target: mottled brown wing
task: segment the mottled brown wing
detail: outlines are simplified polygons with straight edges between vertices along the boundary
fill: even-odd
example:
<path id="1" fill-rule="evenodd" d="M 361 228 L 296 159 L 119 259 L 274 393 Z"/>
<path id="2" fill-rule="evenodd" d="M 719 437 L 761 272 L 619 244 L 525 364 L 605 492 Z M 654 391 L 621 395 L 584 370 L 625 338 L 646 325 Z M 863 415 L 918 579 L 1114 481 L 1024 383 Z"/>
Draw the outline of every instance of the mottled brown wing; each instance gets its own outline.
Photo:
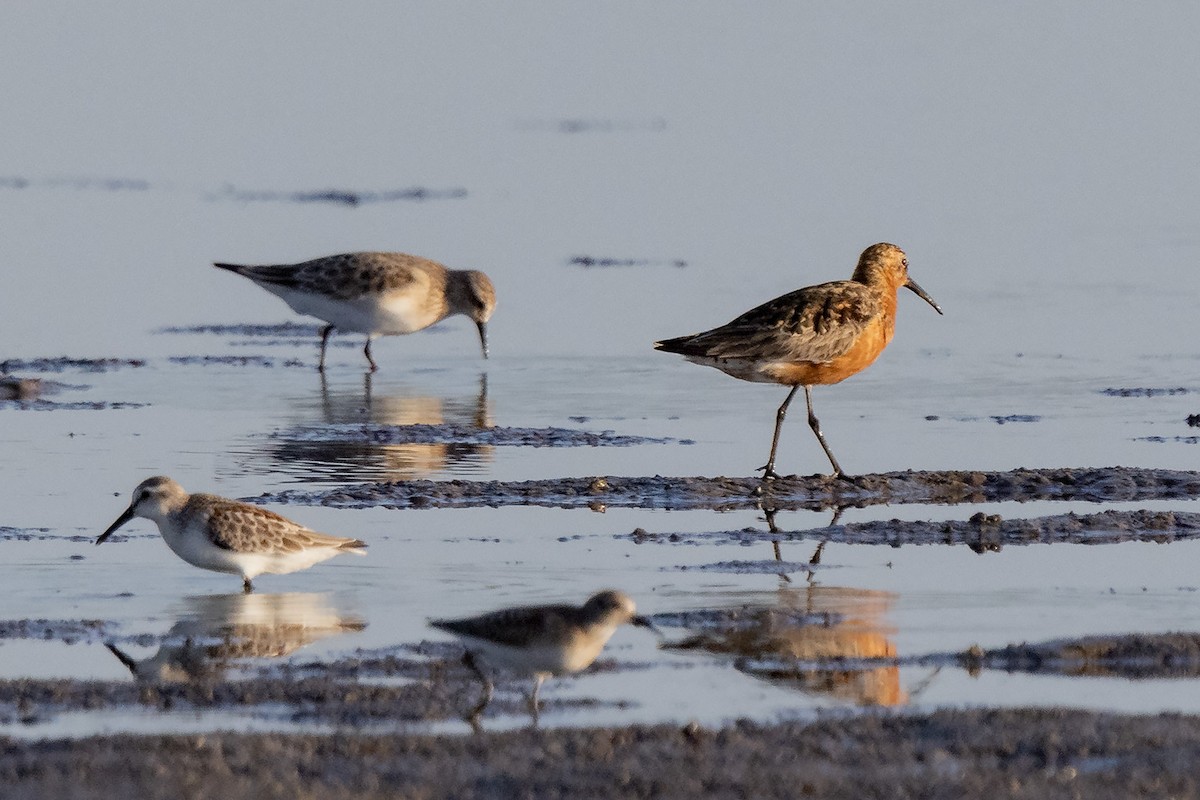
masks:
<path id="1" fill-rule="evenodd" d="M 657 343 L 660 349 L 685 355 L 709 358 L 822 363 L 830 361 L 847 352 L 864 329 L 882 310 L 878 297 L 865 285 L 852 281 L 836 281 L 800 289 L 769 301 L 743 314 L 724 326 L 701 333 Z"/>
<path id="2" fill-rule="evenodd" d="M 219 547 L 237 552 L 280 553 L 298 552 L 308 548 L 323 546 L 350 548 L 366 547 L 361 541 L 337 537 L 310 530 L 267 509 L 233 501 L 226 500 L 216 504 L 211 511 L 208 528 L 211 540 Z"/>
<path id="3" fill-rule="evenodd" d="M 364 252 L 336 255 L 305 262 L 294 267 L 299 288 L 315 292 L 324 292 L 343 299 L 351 299 L 366 293 L 379 293 L 398 290 L 425 279 L 428 272 L 443 268 L 434 262 L 408 254 Z"/>
<path id="4" fill-rule="evenodd" d="M 431 620 L 429 624 L 446 631 L 511 646 L 519 647 L 547 637 L 556 638 L 565 618 L 569 619 L 578 610 L 570 606 L 553 606 L 504 609 L 470 618 L 451 620 Z"/>

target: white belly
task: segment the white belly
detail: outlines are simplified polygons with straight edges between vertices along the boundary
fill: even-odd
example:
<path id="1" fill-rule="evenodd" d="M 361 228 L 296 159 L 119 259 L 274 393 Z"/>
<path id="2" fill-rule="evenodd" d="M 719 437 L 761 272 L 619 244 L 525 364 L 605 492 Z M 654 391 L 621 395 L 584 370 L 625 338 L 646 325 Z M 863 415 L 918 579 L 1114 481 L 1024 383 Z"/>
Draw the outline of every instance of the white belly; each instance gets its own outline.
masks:
<path id="1" fill-rule="evenodd" d="M 614 631 L 610 630 L 605 634 L 582 641 L 576 641 L 571 646 L 537 645 L 526 648 L 518 648 L 472 637 L 463 637 L 466 647 L 476 653 L 489 665 L 524 675 L 535 675 L 539 674 L 560 675 L 577 672 L 589 666 L 597 657 Z"/>
<path id="2" fill-rule="evenodd" d="M 305 569 L 343 552 L 335 547 L 315 547 L 293 552 L 278 553 L 238 552 L 219 547 L 212 543 L 206 531 L 198 527 L 177 531 L 171 526 L 160 524 L 159 529 L 166 544 L 183 560 L 197 567 L 213 571 L 239 575 L 249 580 L 261 574 L 286 574 Z"/>
<path id="3" fill-rule="evenodd" d="M 431 304 L 424 292 L 401 291 L 382 295 L 367 295 L 347 300 L 274 286 L 264 285 L 267 289 L 281 298 L 296 312 L 326 321 L 342 332 L 355 332 L 370 335 L 397 335 L 411 333 L 427 327 L 444 317 L 440 304 Z"/>

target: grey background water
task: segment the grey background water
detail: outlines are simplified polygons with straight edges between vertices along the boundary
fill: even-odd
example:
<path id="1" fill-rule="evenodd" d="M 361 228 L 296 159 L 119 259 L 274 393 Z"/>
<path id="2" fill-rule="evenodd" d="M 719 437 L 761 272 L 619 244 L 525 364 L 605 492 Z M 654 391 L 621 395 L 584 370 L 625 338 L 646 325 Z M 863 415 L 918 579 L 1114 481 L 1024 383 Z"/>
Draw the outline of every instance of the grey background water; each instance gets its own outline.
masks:
<path id="1" fill-rule="evenodd" d="M 237 588 L 179 562 L 151 535 L 97 550 L 67 537 L 95 535 L 122 510 L 135 483 L 167 472 L 190 488 L 235 496 L 369 478 L 536 478 L 569 475 L 744 475 L 763 462 L 781 389 L 740 383 L 649 349 L 654 339 L 704 329 L 794 287 L 848 276 L 862 247 L 886 239 L 908 250 L 914 276 L 947 311 L 942 318 L 905 293 L 895 342 L 870 371 L 815 395 L 827 436 L 848 471 L 1116 464 L 1195 469 L 1198 451 L 1183 418 L 1197 412 L 1195 221 L 1200 210 L 1197 9 L 1182 4 L 822 4 L 621 3 L 585 5 L 426 3 L 287 6 L 256 2 L 174 6 L 6 3 L 0 10 L 0 357 L 144 357 L 146 368 L 44 376 L 68 384 L 54 402 L 147 403 L 141 408 L 81 410 L 0 409 L 0 525 L 50 529 L 46 541 L 0 541 L 5 617 L 110 618 L 127 630 L 166 631 L 202 596 Z M 312 592 L 369 622 L 366 630 L 313 642 L 306 658 L 421 640 L 425 617 L 547 599 L 570 600 L 609 584 L 629 590 L 649 613 L 757 602 L 849 606 L 901 656 L 1087 633 L 1198 629 L 1192 544 L 1013 548 L 983 557 L 959 549 L 830 547 L 814 587 L 767 574 L 736 575 L 675 568 L 766 556 L 737 548 L 638 546 L 612 537 L 634 530 L 726 530 L 766 526 L 754 513 L 546 510 L 354 511 L 294 507 L 278 509 L 315 527 L 370 540 L 371 556 L 260 582 L 263 592 Z M 490 362 L 478 359 L 469 322 L 449 321 L 435 331 L 379 341 L 368 412 L 357 337 L 335 350 L 326 388 L 309 369 L 178 364 L 170 356 L 228 354 L 314 361 L 315 348 L 155 332 L 166 326 L 287 321 L 292 314 L 267 293 L 208 266 L 212 261 L 284 262 L 355 249 L 402 250 L 489 272 L 499 291 Z M 767 716 L 862 701 L 757 682 L 711 656 L 661 654 L 634 632 L 620 632 L 610 650 L 652 668 L 560 684 L 554 692 L 631 699 L 634 708 L 582 712 L 561 722 Z M 402 448 L 341 457 L 282 450 L 270 433 L 365 415 L 379 422 L 468 421 L 482 412 L 496 425 L 572 427 L 676 439 L 628 448 Z M 1194 682 L 1128 683 L 985 675 L 977 680 L 943 671 L 919 695 L 920 703 L 1057 703 L 1143 709 L 1200 707 Z M 124 669 L 102 647 L 0 642 L 2 673 L 120 678 Z M 416 186 L 448 197 L 357 204 L 286 202 L 288 192 L 407 190 Z M 812 474 L 828 466 L 799 416 L 784 431 L 779 470 Z M 965 516 L 977 509 L 910 507 L 851 510 L 845 520 Z M 1044 503 L 981 510 L 1026 517 L 1094 506 Z M 1106 387 L 1183 388 L 1188 392 L 1150 398 L 1105 396 Z M 779 521 L 789 529 L 822 526 L 829 516 L 794 512 Z M 577 255 L 644 262 L 606 268 L 571 265 Z M 912 689 L 927 671 L 907 668 L 884 679 Z"/>

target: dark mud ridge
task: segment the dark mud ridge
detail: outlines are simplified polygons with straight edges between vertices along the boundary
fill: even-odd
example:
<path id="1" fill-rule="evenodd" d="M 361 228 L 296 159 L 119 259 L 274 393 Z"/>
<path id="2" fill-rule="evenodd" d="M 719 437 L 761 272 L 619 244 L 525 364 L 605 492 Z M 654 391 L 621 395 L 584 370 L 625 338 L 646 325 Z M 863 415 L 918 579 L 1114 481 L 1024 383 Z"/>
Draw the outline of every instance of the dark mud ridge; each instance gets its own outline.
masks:
<path id="1" fill-rule="evenodd" d="M 663 543 L 676 544 L 725 542 L 749 545 L 759 542 L 813 541 L 876 545 L 966 545 L 981 553 L 999 550 L 1003 546 L 1044 543 L 1109 544 L 1132 541 L 1163 543 L 1200 537 L 1200 512 L 1180 512 L 1143 510 L 1125 511 L 1110 510 L 1093 514 L 1068 514 L 1022 519 L 1005 519 L 998 515 L 975 514 L 964 520 L 906 521 L 896 519 L 828 526 L 795 531 L 744 529 L 733 531 L 689 532 L 649 532 L 642 528 L 617 536 L 639 543 Z M 774 572 L 767 563 L 760 571 Z"/>
<path id="2" fill-rule="evenodd" d="M 336 188 L 309 190 L 246 190 L 227 184 L 219 190 L 201 191 L 210 200 L 261 201 L 283 202 L 303 204 L 324 203 L 353 207 L 366 204 L 402 201 L 420 201 L 464 198 L 468 194 L 466 188 L 433 189 L 419 186 L 386 190 L 367 190 Z M 154 184 L 147 180 L 138 178 L 78 176 L 47 178 L 16 175 L 0 175 L 0 189 L 22 190 L 32 187 L 83 191 L 124 192 L 144 192 L 148 191 L 169 192 L 178 190 L 168 185 Z"/>
<path id="3" fill-rule="evenodd" d="M 610 430 L 595 432 L 572 429 L 550 428 L 482 427 L 463 424 L 419 424 L 397 425 L 357 424 L 333 424 L 327 425 L 299 427 L 270 434 L 268 438 L 292 441 L 340 444 L 396 445 L 405 444 L 457 444 L 534 447 L 623 446 L 666 443 L 674 440 L 666 438 L 655 438 L 617 434 Z"/>
<path id="4" fill-rule="evenodd" d="M 756 477 L 620 477 L 614 476 L 516 481 L 432 481 L 376 482 L 319 491 L 291 490 L 259 496 L 251 501 L 349 507 L 455 507 L 529 505 L 567 508 L 600 506 L 675 509 L 709 509 L 764 508 L 774 510 L 864 507 L 876 504 L 948 504 L 1038 500 L 1066 500 L 1104 502 L 1200 498 L 1200 472 L 1119 467 L 1020 469 L 1003 472 L 967 471 L 906 471 L 838 479 L 827 476 L 784 477 L 765 484 Z"/>
<path id="5" fill-rule="evenodd" d="M 281 359 L 260 355 L 238 356 L 227 355 L 223 356 L 207 355 L 203 356 L 176 356 L 169 359 L 171 363 L 192 366 L 228 366 L 272 368 L 277 367 L 291 368 L 304 367 L 311 369 L 312 365 L 295 358 Z"/>
<path id="6" fill-rule="evenodd" d="M 110 653 L 130 670 L 132 678 L 124 681 L 25 678 L 0 680 L 0 724 L 34 725 L 51 721 L 60 713 L 140 710 L 214 712 L 213 728 L 229 721 L 221 712 L 236 712 L 283 724 L 331 724 L 355 726 L 461 720 L 478 702 L 482 689 L 477 679 L 461 662 L 462 648 L 456 644 L 427 642 L 414 647 L 400 646 L 389 652 L 365 652 L 329 663 L 301 662 L 252 666 L 271 656 L 253 639 L 211 637 L 201 640 L 146 636 L 116 637 L 108 629 L 117 626 L 97 620 L 20 620 L 0 622 L 0 639 L 38 639 L 93 647 L 101 637 Z M 496 695 L 486 715 L 525 715 L 532 681 L 501 674 L 496 675 Z M 596 698 L 564 698 L 550 690 L 542 692 L 543 708 L 565 709 L 606 705 Z M 585 675 L 641 668 L 602 657 L 581 674 Z M 124 650 L 124 644 L 159 647 L 152 656 L 140 660 Z"/>
<path id="7" fill-rule="evenodd" d="M 0 365 L 0 408 L 10 407 L 26 410 L 96 410 L 140 408 L 149 404 L 137 402 L 81 401 L 66 402 L 49 400 L 47 396 L 71 390 L 87 390 L 90 386 L 69 384 L 38 378 L 20 378 L 3 373 L 3 366 L 11 364 L 24 368 L 32 367 L 44 371 L 61 371 L 72 368 L 88 371 L 104 371 L 116 365 L 130 365 L 141 366 L 145 362 L 119 362 L 109 359 L 94 361 L 83 361 L 71 359 L 30 361 L 7 361 Z"/>
<path id="8" fill-rule="evenodd" d="M 955 656 L 954 660 L 973 674 L 987 669 L 1040 674 L 1137 679 L 1188 678 L 1200 677 L 1200 633 L 1138 634 L 1119 636 L 1102 636 L 1053 641 L 1044 643 L 1011 645 L 1002 649 L 984 650 L 977 647 Z"/>
<path id="9" fill-rule="evenodd" d="M 677 268 L 684 268 L 688 265 L 686 261 L 679 259 L 670 260 L 666 261 L 634 258 L 615 258 L 580 255 L 572 257 L 568 262 L 571 266 L 579 266 L 587 268 L 633 267 L 650 266 L 669 266 Z"/>
<path id="10" fill-rule="evenodd" d="M 20 359 L 8 359 L 0 362 L 0 373 L 31 372 L 50 372 L 59 373 L 69 370 L 85 372 L 104 372 L 127 367 L 144 367 L 147 362 L 143 359 L 122 359 L 116 358 L 82 359 L 60 357 L 56 358 Z"/>
<path id="11" fill-rule="evenodd" d="M 228 186 L 221 192 L 212 196 L 216 199 L 227 199 L 245 202 L 281 202 L 302 204 L 325 203 L 353 207 L 361 205 L 403 201 L 422 201 L 456 199 L 465 198 L 469 192 L 464 188 L 433 189 L 425 187 L 415 187 L 387 190 L 361 190 L 336 188 L 312 190 L 249 190 Z"/>
<path id="12" fill-rule="evenodd" d="M 42 640 L 57 641 L 70 644 L 99 642 L 106 634 L 109 626 L 104 620 L 39 620 L 23 619 L 21 620 L 0 620 L 0 640 Z"/>
<path id="13" fill-rule="evenodd" d="M 764 724 L 740 722 L 714 729 L 692 724 L 553 730 L 533 729 L 455 737 L 414 734 L 364 735 L 360 734 L 304 735 L 215 733 L 180 735 L 125 735 L 39 742 L 0 739 L 0 778 L 7 798 L 122 798 L 239 797 L 342 800 L 352 798 L 649 798 L 1014 798 L 1119 800 L 1199 796 L 1200 784 L 1194 757 L 1200 749 L 1200 716 L 1126 716 L 1082 711 L 1019 710 L 951 710 L 925 714 L 877 714 Z"/>
<path id="14" fill-rule="evenodd" d="M 188 326 L 169 326 L 157 329 L 156 334 L 182 334 L 191 335 L 198 334 L 251 337 L 265 337 L 285 339 L 309 339 L 319 335 L 322 326 L 288 321 L 276 324 L 250 324 L 246 323 L 228 324 L 207 324 Z"/>
<path id="15" fill-rule="evenodd" d="M 50 528 L 22 528 L 7 526 L 0 526 L 0 541 L 28 541 L 61 540 L 60 536 L 51 532 Z M 83 537 L 72 541 L 81 541 Z"/>

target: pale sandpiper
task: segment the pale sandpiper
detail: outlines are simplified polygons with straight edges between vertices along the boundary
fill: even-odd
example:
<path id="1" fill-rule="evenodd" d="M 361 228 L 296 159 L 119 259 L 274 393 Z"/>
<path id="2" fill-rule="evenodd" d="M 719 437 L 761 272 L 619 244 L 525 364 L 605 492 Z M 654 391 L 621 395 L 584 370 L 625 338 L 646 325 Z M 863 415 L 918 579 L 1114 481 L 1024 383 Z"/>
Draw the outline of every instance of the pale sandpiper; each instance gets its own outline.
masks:
<path id="1" fill-rule="evenodd" d="M 146 518 L 156 523 L 165 542 L 183 560 L 197 567 L 242 576 L 244 592 L 252 591 L 252 579 L 261 574 L 286 574 L 307 568 L 341 553 L 365 554 L 366 544 L 361 540 L 339 537 L 317 532 L 261 507 L 208 494 L 188 494 L 176 481 L 164 476 L 146 479 L 134 489 L 131 506 L 95 540 L 100 545 L 117 529 L 135 517 Z"/>
<path id="2" fill-rule="evenodd" d="M 294 311 L 329 323 L 322 329 L 319 368 L 324 371 L 326 346 L 333 329 L 367 335 L 364 351 L 372 372 L 378 368 L 371 354 L 371 340 L 378 336 L 414 333 L 453 315 L 464 314 L 476 323 L 485 360 L 488 355 L 487 324 L 495 307 L 495 290 L 488 276 L 477 270 L 452 270 L 439 263 L 403 253 L 359 252 L 323 257 L 296 264 L 248 266 L 220 263 L 214 266 L 240 274 L 284 300 Z"/>
<path id="3" fill-rule="evenodd" d="M 714 367 L 740 380 L 788 385 L 793 387 L 776 413 L 776 422 L 768 461 L 762 468 L 764 480 L 778 477 L 774 467 L 780 431 L 788 406 L 799 387 L 804 387 L 808 410 L 808 422 L 831 463 L 835 478 L 845 475 L 826 442 L 812 407 L 811 386 L 837 383 L 869 366 L 893 338 L 898 288 L 909 288 L 941 314 L 941 308 L 909 277 L 907 255 L 894 244 L 878 243 L 863 251 L 851 280 L 835 281 L 798 289 L 746 312 L 725 325 L 700 333 L 656 342 L 654 348 L 683 355 L 691 362 Z"/>
<path id="4" fill-rule="evenodd" d="M 536 721 L 538 713 L 538 695 L 541 684 L 547 677 L 578 672 L 591 665 L 620 624 L 629 623 L 657 631 L 649 620 L 636 614 L 635 602 L 621 591 L 605 590 L 594 595 L 581 606 L 551 605 L 508 608 L 469 618 L 446 620 L 429 620 L 430 626 L 458 635 L 465 647 L 463 661 L 476 675 L 484 686 L 483 698 L 470 714 L 469 719 L 476 719 L 492 699 L 494 687 L 491 679 L 484 669 L 484 664 L 534 678 L 535 682 L 529 700 L 531 713 Z"/>

